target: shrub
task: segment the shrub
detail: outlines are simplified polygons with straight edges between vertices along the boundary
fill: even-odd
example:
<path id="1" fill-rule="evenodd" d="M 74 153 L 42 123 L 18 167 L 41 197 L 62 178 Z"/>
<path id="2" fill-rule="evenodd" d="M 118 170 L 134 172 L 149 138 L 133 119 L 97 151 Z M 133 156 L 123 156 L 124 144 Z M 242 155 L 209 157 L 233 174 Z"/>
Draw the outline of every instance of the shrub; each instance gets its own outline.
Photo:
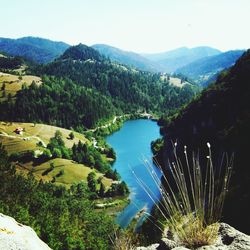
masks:
<path id="1" fill-rule="evenodd" d="M 174 161 L 169 164 L 169 170 L 167 176 L 160 167 L 162 173 L 162 180 L 159 179 L 150 164 L 147 164 L 148 170 L 160 190 L 162 197 L 161 201 L 156 205 L 161 214 L 165 218 L 168 229 L 175 237 L 178 243 L 190 248 L 195 248 L 200 246 L 213 244 L 217 238 L 218 234 L 218 222 L 221 218 L 222 211 L 232 171 L 233 155 L 230 160 L 226 154 L 223 157 L 219 168 L 214 168 L 211 151 L 211 146 L 207 142 L 208 150 L 208 155 L 202 160 L 200 156 L 193 153 L 192 158 L 188 155 L 186 146 L 184 146 L 184 154 L 182 159 L 177 156 L 176 149 L 177 144 L 174 145 Z M 156 202 L 156 198 L 147 185 L 143 182 L 135 175 L 138 182 L 154 202 Z M 162 181 L 165 183 L 162 186 Z"/>

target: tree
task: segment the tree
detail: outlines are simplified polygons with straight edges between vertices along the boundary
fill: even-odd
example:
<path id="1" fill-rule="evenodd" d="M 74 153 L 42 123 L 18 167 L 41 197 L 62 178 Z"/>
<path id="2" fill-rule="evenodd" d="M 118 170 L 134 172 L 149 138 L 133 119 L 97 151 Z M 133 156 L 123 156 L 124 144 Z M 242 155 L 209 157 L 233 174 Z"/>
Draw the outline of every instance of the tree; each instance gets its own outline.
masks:
<path id="1" fill-rule="evenodd" d="M 56 130 L 55 135 L 54 137 L 57 142 L 59 146 L 65 146 L 63 139 L 62 134 L 60 130 Z"/>
<path id="2" fill-rule="evenodd" d="M 100 197 L 104 197 L 105 193 L 105 187 L 103 183 L 101 182 L 99 191 L 99 195 Z"/>
<path id="3" fill-rule="evenodd" d="M 90 172 L 87 177 L 88 186 L 91 192 L 95 192 L 97 191 L 96 186 L 97 186 L 96 175 L 94 172 Z"/>
<path id="4" fill-rule="evenodd" d="M 6 87 L 5 81 L 2 85 L 1 90 L 4 91 Z"/>
<path id="5" fill-rule="evenodd" d="M 52 156 L 51 151 L 50 150 L 46 148 L 46 149 L 43 150 L 43 154 L 40 156 L 45 160 L 47 160 L 51 158 Z"/>
<path id="6" fill-rule="evenodd" d="M 75 137 L 74 133 L 72 132 L 70 132 L 69 137 L 70 140 L 73 140 Z"/>
<path id="7" fill-rule="evenodd" d="M 60 149 L 56 148 L 54 148 L 52 152 L 53 158 L 62 158 L 62 154 Z"/>

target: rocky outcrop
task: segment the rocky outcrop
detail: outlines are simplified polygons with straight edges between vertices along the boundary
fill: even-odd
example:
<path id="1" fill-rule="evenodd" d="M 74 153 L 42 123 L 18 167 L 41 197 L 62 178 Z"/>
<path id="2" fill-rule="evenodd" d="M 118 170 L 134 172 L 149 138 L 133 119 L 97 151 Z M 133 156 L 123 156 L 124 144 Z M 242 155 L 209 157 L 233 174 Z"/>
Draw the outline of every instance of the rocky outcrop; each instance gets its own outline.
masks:
<path id="1" fill-rule="evenodd" d="M 4 215 L 0 213 L 0 249 L 7 250 L 50 250 L 51 248 L 47 247 L 49 246 L 42 241 L 41 241 L 33 229 L 27 226 L 21 224 L 17 222 L 11 217 Z"/>
<path id="2" fill-rule="evenodd" d="M 197 248 L 197 250 L 250 250 L 250 236 L 240 232 L 234 228 L 229 225 L 224 223 L 220 223 L 219 233 L 217 241 L 213 245 L 205 246 Z M 171 240 L 166 238 L 162 238 L 159 244 L 155 244 L 147 247 L 138 247 L 137 250 L 190 250 L 190 249 L 183 246 L 178 246 L 177 243 Z"/>

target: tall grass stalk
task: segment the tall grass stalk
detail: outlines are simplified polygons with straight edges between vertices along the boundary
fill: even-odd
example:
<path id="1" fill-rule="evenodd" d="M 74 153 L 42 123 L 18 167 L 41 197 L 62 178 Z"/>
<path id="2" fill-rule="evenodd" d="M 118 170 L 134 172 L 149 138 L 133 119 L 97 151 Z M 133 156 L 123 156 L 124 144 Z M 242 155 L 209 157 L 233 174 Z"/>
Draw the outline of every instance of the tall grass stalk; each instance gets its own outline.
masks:
<path id="1" fill-rule="evenodd" d="M 110 239 L 112 243 L 112 249 L 117 250 L 135 250 L 136 248 L 135 238 L 130 234 L 132 233 L 128 231 L 116 230 L 115 229 L 114 234 Z"/>
<path id="2" fill-rule="evenodd" d="M 233 156 L 229 159 L 226 153 L 223 156 L 219 168 L 214 168 L 212 158 L 211 145 L 207 142 L 208 152 L 205 161 L 205 166 L 201 166 L 201 159 L 198 153 L 192 153 L 190 158 L 185 145 L 182 160 L 177 156 L 177 142 L 173 147 L 174 158 L 173 162 L 169 163 L 168 177 L 164 172 L 160 165 L 156 163 L 162 174 L 165 185 L 162 185 L 162 181 L 155 172 L 153 166 L 145 159 L 145 165 L 150 175 L 161 192 L 162 198 L 158 203 L 158 199 L 148 186 L 132 171 L 137 181 L 150 198 L 155 204 L 158 209 L 167 222 L 168 227 L 180 244 L 191 248 L 195 248 L 204 245 L 212 244 L 217 239 L 218 233 L 218 223 L 221 218 L 224 202 L 232 172 Z"/>

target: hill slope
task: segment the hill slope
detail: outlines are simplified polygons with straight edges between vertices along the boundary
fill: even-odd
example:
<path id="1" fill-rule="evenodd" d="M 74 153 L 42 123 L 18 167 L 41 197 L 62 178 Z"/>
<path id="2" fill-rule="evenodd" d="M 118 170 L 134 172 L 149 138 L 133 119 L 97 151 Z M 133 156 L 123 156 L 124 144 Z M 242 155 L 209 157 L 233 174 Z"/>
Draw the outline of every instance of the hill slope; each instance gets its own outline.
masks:
<path id="1" fill-rule="evenodd" d="M 63 42 L 57 42 L 46 39 L 35 37 L 24 37 L 18 39 L 0 38 L 0 51 L 7 53 L 10 55 L 15 56 L 21 56 L 29 60 L 39 63 L 45 63 L 49 62 L 53 60 L 62 54 L 70 45 L 67 44 Z"/>
<path id="2" fill-rule="evenodd" d="M 195 149 L 199 148 L 202 152 L 207 141 L 211 143 L 214 157 L 219 156 L 221 151 L 235 152 L 234 172 L 232 184 L 233 188 L 229 194 L 229 199 L 227 205 L 224 219 L 243 231 L 249 233 L 249 220 L 250 178 L 250 173 L 248 164 L 249 160 L 250 136 L 250 104 L 249 100 L 250 92 L 250 50 L 248 50 L 236 63 L 231 69 L 223 73 L 218 77 L 217 81 L 201 94 L 201 96 L 191 103 L 174 118 L 165 120 L 164 135 L 165 145 L 161 152 L 163 161 L 167 159 L 166 150 L 171 148 L 170 140 L 178 140 L 178 145 L 187 145 L 191 149 Z"/>
<path id="3" fill-rule="evenodd" d="M 210 47 L 201 46 L 203 47 L 199 47 L 191 48 L 183 47 L 173 50 L 161 53 L 153 54 L 144 54 L 142 55 L 149 59 L 156 62 L 162 66 L 166 72 L 170 73 L 175 71 L 179 68 L 184 66 L 196 60 L 209 56 L 216 55 L 222 53 L 218 50 Z"/>
<path id="4" fill-rule="evenodd" d="M 122 50 L 108 45 L 102 44 L 97 44 L 92 46 L 95 49 L 101 54 L 115 62 L 116 62 L 133 67 L 134 67 L 140 70 L 154 72 L 159 72 L 163 70 L 161 66 L 154 62 L 144 57 L 139 54 L 132 52 Z"/>
<path id="5" fill-rule="evenodd" d="M 216 55 L 203 58 L 195 61 L 183 67 L 179 68 L 175 71 L 175 73 L 184 75 L 198 83 L 202 85 L 207 85 L 211 79 L 215 79 L 219 72 L 223 70 L 232 66 L 236 61 L 244 52 L 243 50 L 236 50 L 234 51 L 229 51 Z"/>
<path id="6" fill-rule="evenodd" d="M 87 88 L 94 92 L 98 92 L 101 99 L 109 101 L 103 108 L 105 108 L 107 115 L 118 113 L 132 113 L 140 111 L 154 112 L 158 113 L 177 108 L 189 100 L 195 92 L 195 87 L 189 84 L 184 85 L 182 88 L 171 85 L 167 78 L 163 78 L 161 74 L 155 74 L 148 72 L 144 72 L 119 64 L 110 62 L 104 58 L 94 49 L 80 44 L 70 48 L 59 58 L 53 62 L 36 68 L 35 72 L 40 75 L 45 75 L 54 76 L 62 78 L 69 78 L 80 88 Z M 93 116 L 92 112 L 87 112 L 88 116 Z M 96 119 L 94 122 L 87 124 L 93 126 L 96 122 Z M 101 108 L 99 106 L 94 114 Z M 104 102 L 99 99 L 99 103 Z M 86 124 L 85 120 L 82 124 Z"/>

